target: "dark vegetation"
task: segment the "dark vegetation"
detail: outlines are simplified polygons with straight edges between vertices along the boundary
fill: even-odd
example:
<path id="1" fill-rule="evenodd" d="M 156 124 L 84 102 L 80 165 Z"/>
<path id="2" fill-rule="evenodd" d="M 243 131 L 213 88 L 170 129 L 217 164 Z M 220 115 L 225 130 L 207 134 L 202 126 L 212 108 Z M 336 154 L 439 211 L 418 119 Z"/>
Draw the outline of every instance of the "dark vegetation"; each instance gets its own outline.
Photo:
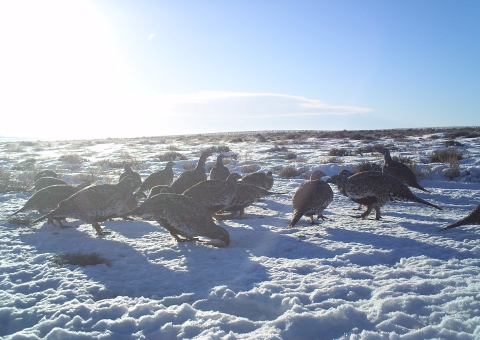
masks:
<path id="1" fill-rule="evenodd" d="M 68 265 L 66 264 L 83 266 L 92 265 L 106 264 L 107 266 L 111 265 L 110 261 L 102 256 L 100 253 L 92 252 L 94 253 L 74 252 L 76 253 L 68 252 L 63 252 L 58 254 L 53 257 L 52 261 L 55 265 L 59 266 Z"/>

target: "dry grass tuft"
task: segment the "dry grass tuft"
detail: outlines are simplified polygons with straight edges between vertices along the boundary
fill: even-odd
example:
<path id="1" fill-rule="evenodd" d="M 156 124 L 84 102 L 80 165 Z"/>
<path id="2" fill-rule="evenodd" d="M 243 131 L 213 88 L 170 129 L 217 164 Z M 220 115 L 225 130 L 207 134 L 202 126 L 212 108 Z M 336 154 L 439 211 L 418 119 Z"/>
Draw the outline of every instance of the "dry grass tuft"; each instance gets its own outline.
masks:
<path id="1" fill-rule="evenodd" d="M 16 172 L 13 173 L 6 171 L 0 169 L 0 193 L 3 193 L 11 191 L 19 191 L 24 192 L 29 191 L 33 186 L 33 181 L 34 173 L 30 171 Z"/>
<path id="2" fill-rule="evenodd" d="M 160 155 L 158 157 L 159 161 L 163 162 L 168 161 L 187 160 L 188 158 L 184 155 L 180 153 L 175 151 L 171 151 Z"/>
<path id="3" fill-rule="evenodd" d="M 381 165 L 368 161 L 363 161 L 358 164 L 352 167 L 355 173 L 367 171 L 381 171 Z"/>
<path id="4" fill-rule="evenodd" d="M 104 258 L 102 254 L 94 252 L 93 253 L 75 252 L 76 253 L 68 252 L 63 252 L 54 256 L 52 260 L 53 263 L 58 266 L 62 266 L 67 264 L 83 266 L 104 264 L 108 266 L 112 266 L 108 259 Z"/>
<path id="5" fill-rule="evenodd" d="M 429 154 L 430 162 L 435 163 L 448 163 L 452 162 L 453 159 L 460 160 L 464 159 L 464 155 L 463 151 L 455 148 L 447 148 L 438 150 L 434 150 L 433 152 Z"/>
<path id="6" fill-rule="evenodd" d="M 28 215 L 13 215 L 15 216 L 10 216 L 7 218 L 7 222 L 11 224 L 24 225 L 32 225 L 32 222 L 36 219 L 32 216 Z"/>
<path id="7" fill-rule="evenodd" d="M 278 176 L 282 178 L 292 178 L 301 176 L 301 175 L 307 171 L 304 167 L 296 169 L 294 166 L 290 166 L 284 167 L 282 166 L 277 172 Z"/>
<path id="8" fill-rule="evenodd" d="M 82 164 L 85 160 L 78 154 L 66 154 L 59 157 L 59 161 L 74 165 L 78 165 Z"/>

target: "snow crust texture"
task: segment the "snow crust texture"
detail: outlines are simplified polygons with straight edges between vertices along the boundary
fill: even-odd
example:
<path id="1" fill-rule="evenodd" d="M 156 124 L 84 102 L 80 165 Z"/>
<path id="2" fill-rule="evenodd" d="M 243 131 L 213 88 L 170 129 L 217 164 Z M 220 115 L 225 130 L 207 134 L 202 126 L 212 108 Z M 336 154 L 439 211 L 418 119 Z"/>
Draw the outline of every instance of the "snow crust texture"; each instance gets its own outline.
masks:
<path id="1" fill-rule="evenodd" d="M 420 183 L 432 193 L 411 189 L 420 197 L 442 207 L 442 212 L 416 203 L 387 204 L 382 210 L 382 220 L 355 219 L 357 205 L 338 193 L 334 186 L 334 200 L 322 213 L 329 219 L 312 226 L 305 216 L 292 229 L 288 229 L 293 209 L 291 201 L 295 189 L 306 180 L 302 178 L 281 179 L 277 174 L 279 167 L 289 165 L 311 171 L 318 169 L 330 177 L 365 160 L 381 163 L 383 156 L 377 153 L 343 157 L 343 163 L 327 162 L 330 148 L 361 147 L 362 141 L 326 140 L 308 140 L 303 143 L 287 144 L 288 150 L 297 154 L 297 160 L 287 161 L 281 158 L 281 153 L 267 152 L 274 142 L 256 143 L 228 143 L 232 153 L 238 153 L 238 159 L 227 165 L 230 170 L 239 172 L 247 161 L 262 171 L 274 171 L 275 184 L 271 190 L 288 194 L 269 196 L 247 208 L 242 219 L 215 221 L 230 233 L 229 248 L 219 248 L 195 242 L 177 243 L 166 230 L 153 221 L 108 221 L 102 224 L 112 234 L 98 237 L 91 225 L 71 219 L 66 223 L 75 227 L 63 229 L 43 222 L 32 227 L 7 223 L 6 217 L 21 207 L 32 193 L 8 192 L 0 195 L 0 337 L 7 339 L 367 339 L 480 339 L 480 250 L 478 226 L 464 226 L 439 233 L 438 229 L 468 215 L 480 202 L 480 139 L 458 139 L 466 145 L 461 148 L 470 156 L 460 161 L 460 176 L 451 180 L 443 175 L 449 166 L 442 163 L 423 164 L 422 160 L 433 150 L 441 148 L 442 139 L 422 138 L 406 138 L 401 141 L 381 140 L 384 144 L 393 144 L 399 149 L 391 154 L 413 157 L 419 168 L 431 167 L 429 173 Z M 145 178 L 151 173 L 164 168 L 166 162 L 158 162 L 159 149 L 169 145 L 107 142 L 100 143 L 63 142 L 37 152 L 38 165 L 61 172 L 63 180 L 74 185 L 75 174 L 88 173 L 100 159 L 121 159 L 125 152 L 145 162 L 133 168 Z M 111 263 L 93 266 L 55 265 L 51 259 L 60 252 L 99 252 Z M 204 145 L 177 143 L 178 148 L 190 161 L 179 161 L 174 165 L 175 178 L 184 171 L 183 164 L 196 161 Z M 23 153 L 9 154 L 0 161 L 0 168 L 7 170 L 30 157 L 33 150 L 28 149 Z M 66 152 L 79 154 L 86 159 L 80 166 L 65 167 L 57 158 Z M 106 172 L 116 179 L 121 170 L 106 168 Z M 217 159 L 215 154 L 207 159 L 207 172 Z"/>

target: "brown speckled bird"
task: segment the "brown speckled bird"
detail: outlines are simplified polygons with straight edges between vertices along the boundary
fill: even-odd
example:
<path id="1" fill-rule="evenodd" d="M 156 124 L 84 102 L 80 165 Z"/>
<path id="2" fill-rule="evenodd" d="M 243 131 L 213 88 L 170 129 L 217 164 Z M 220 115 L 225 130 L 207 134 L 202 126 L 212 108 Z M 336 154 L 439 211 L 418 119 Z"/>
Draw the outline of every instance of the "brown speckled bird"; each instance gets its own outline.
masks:
<path id="1" fill-rule="evenodd" d="M 175 163 L 170 160 L 166 165 L 164 169 L 151 174 L 144 180 L 142 184 L 138 190 L 144 192 L 149 190 L 153 187 L 159 185 L 165 185 L 169 186 L 173 183 L 174 173 L 172 168 Z"/>
<path id="2" fill-rule="evenodd" d="M 235 195 L 237 188 L 237 182 L 241 177 L 238 173 L 233 173 L 228 176 L 226 180 L 205 180 L 191 187 L 184 192 L 183 195 L 188 196 L 205 205 L 210 212 L 213 213 L 223 209 L 229 205 Z"/>
<path id="3" fill-rule="evenodd" d="M 35 182 L 39 179 L 43 177 L 49 177 L 58 178 L 58 174 L 55 172 L 51 170 L 45 169 L 47 170 L 41 170 L 37 172 L 34 176 L 34 182 Z"/>
<path id="4" fill-rule="evenodd" d="M 228 206 L 223 209 L 223 211 L 231 212 L 230 218 L 234 218 L 238 212 L 239 214 L 239 219 L 243 218 L 245 208 L 249 206 L 261 198 L 272 195 L 286 194 L 282 192 L 271 192 L 263 188 L 254 185 L 248 184 L 242 184 L 238 183 L 236 192 L 233 198 Z"/>
<path id="5" fill-rule="evenodd" d="M 230 240 L 229 233 L 223 228 L 215 224 L 209 210 L 201 203 L 190 197 L 183 195 L 166 193 L 162 193 L 151 197 L 146 200 L 138 207 L 128 214 L 130 216 L 138 216 L 147 220 L 155 220 L 163 227 L 169 231 L 171 235 L 179 242 L 187 240 L 195 240 L 200 236 L 221 240 L 225 247 L 229 245 Z"/>
<path id="6" fill-rule="evenodd" d="M 69 184 L 60 179 L 52 177 L 42 177 L 35 181 L 34 187 L 34 191 L 38 191 L 44 188 L 54 185 L 67 185 Z"/>
<path id="7" fill-rule="evenodd" d="M 202 181 L 207 180 L 205 165 L 206 159 L 211 156 L 211 152 L 207 151 L 203 151 L 201 155 L 197 164 L 196 168 L 192 170 L 188 170 L 184 172 L 172 183 L 172 187 L 176 193 L 181 194 L 186 190 L 198 183 Z"/>
<path id="8" fill-rule="evenodd" d="M 385 149 L 382 152 L 384 156 L 384 165 L 382 168 L 382 172 L 390 175 L 395 177 L 410 186 L 416 188 L 425 192 L 430 192 L 422 187 L 417 181 L 416 175 L 414 173 L 409 167 L 402 163 L 394 160 L 391 158 L 389 150 Z"/>
<path id="9" fill-rule="evenodd" d="M 141 186 L 142 182 L 141 177 L 139 173 L 132 170 L 131 166 L 129 164 L 125 164 L 124 167 L 124 172 L 120 175 L 119 180 L 119 182 L 126 177 L 132 177 L 130 178 L 134 179 L 132 192 L 136 190 Z"/>
<path id="10" fill-rule="evenodd" d="M 216 162 L 210 171 L 210 180 L 226 180 L 230 173 L 229 169 L 223 164 L 223 159 L 227 157 L 226 155 L 222 154 L 221 154 L 217 156 L 217 158 Z"/>
<path id="11" fill-rule="evenodd" d="M 244 177 L 241 181 L 241 183 L 254 185 L 258 186 L 267 190 L 270 190 L 272 187 L 274 182 L 273 175 L 271 171 L 266 172 L 268 173 L 260 172 L 258 172 L 250 174 Z"/>
<path id="12" fill-rule="evenodd" d="M 117 214 L 114 214 L 105 218 L 104 220 L 100 220 L 97 222 L 104 222 L 104 221 L 112 219 L 116 217 L 120 217 L 124 219 L 125 220 L 133 220 L 127 216 L 129 212 L 136 208 L 138 204 L 142 199 L 147 197 L 144 192 L 140 191 L 137 191 L 130 196 L 129 196 L 121 212 Z"/>
<path id="13" fill-rule="evenodd" d="M 96 185 L 87 187 L 75 193 L 64 201 L 60 202 L 57 208 L 36 220 L 32 223 L 38 222 L 47 218 L 59 219 L 63 219 L 68 217 L 77 218 L 87 223 L 91 223 L 98 235 L 107 234 L 100 226 L 99 223 L 104 221 L 112 216 L 117 216 L 123 213 L 126 204 L 133 194 L 132 192 L 138 182 L 134 177 L 126 176 L 120 182 L 115 185 L 110 184 Z"/>
<path id="14" fill-rule="evenodd" d="M 58 204 L 80 190 L 81 190 L 89 185 L 87 183 L 83 183 L 75 187 L 68 185 L 52 185 L 35 192 L 27 201 L 22 208 L 10 215 L 10 217 L 19 213 L 34 210 L 43 215 L 57 208 Z M 61 219 L 48 218 L 48 223 L 55 225 L 54 220 L 56 220 L 62 228 L 62 225 Z"/>
<path id="15" fill-rule="evenodd" d="M 389 202 L 404 201 L 409 201 L 424 204 L 440 210 L 443 209 L 424 200 L 412 193 L 408 187 L 400 180 L 390 175 L 381 172 L 373 171 L 367 171 L 358 173 L 349 177 L 337 175 L 330 177 L 326 183 L 332 183 L 337 185 L 341 193 L 355 202 L 366 206 L 366 211 L 359 216 L 354 217 L 365 218 L 371 213 L 372 209 L 375 210 L 377 220 L 381 218 L 380 208 Z"/>
<path id="16" fill-rule="evenodd" d="M 149 193 L 148 198 L 149 198 L 160 193 L 175 193 L 174 189 L 170 186 L 164 185 L 159 185 L 152 187 Z"/>
<path id="17" fill-rule="evenodd" d="M 291 228 L 299 221 L 302 216 L 310 217 L 311 224 L 315 224 L 313 217 L 313 215 L 317 214 L 317 220 L 320 218 L 325 219 L 322 213 L 325 208 L 333 201 L 333 192 L 329 185 L 319 179 L 326 174 L 318 170 L 313 172 L 309 181 L 302 183 L 297 189 L 292 198 L 292 203 L 294 210 L 291 221 L 288 228 Z"/>
<path id="18" fill-rule="evenodd" d="M 442 228 L 438 231 L 443 231 L 461 226 L 466 225 L 479 225 L 480 223 L 480 205 L 478 205 L 471 213 L 464 218 L 459 220 L 452 224 Z"/>

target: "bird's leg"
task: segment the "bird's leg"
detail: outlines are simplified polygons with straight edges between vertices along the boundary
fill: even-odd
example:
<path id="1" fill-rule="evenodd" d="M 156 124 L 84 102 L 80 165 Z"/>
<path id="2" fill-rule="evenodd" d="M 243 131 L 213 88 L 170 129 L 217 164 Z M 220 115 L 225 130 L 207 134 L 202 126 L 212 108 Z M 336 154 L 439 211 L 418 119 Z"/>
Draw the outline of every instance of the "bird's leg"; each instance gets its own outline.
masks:
<path id="1" fill-rule="evenodd" d="M 326 220 L 325 219 L 329 220 L 330 219 L 324 216 L 324 215 L 320 213 L 320 214 L 317 215 L 317 221 L 320 217 L 322 220 Z"/>
<path id="2" fill-rule="evenodd" d="M 367 207 L 364 213 L 363 213 L 359 216 L 362 218 L 368 217 L 372 210 L 372 207 L 371 206 L 367 206 Z"/>
<path id="3" fill-rule="evenodd" d="M 238 219 L 242 219 L 242 218 L 244 214 L 244 208 L 242 208 L 239 213 L 239 215 Z"/>
<path id="4" fill-rule="evenodd" d="M 380 208 L 379 207 L 375 207 L 376 217 L 375 219 L 378 220 L 382 219 L 381 218 Z"/>
<path id="5" fill-rule="evenodd" d="M 71 226 L 64 225 L 62 222 L 62 219 L 56 219 L 56 220 L 61 228 L 70 228 Z"/>
<path id="6" fill-rule="evenodd" d="M 186 240 L 182 239 L 179 238 L 177 233 L 170 231 L 169 231 L 172 237 L 174 237 L 177 241 L 178 242 L 183 242 Z"/>
<path id="7" fill-rule="evenodd" d="M 93 222 L 92 225 L 96 231 L 97 233 L 97 235 L 104 235 L 111 234 L 111 232 L 110 231 L 106 231 L 102 229 L 98 222 Z"/>
<path id="8" fill-rule="evenodd" d="M 310 224 L 314 225 L 317 224 L 314 220 L 313 215 L 313 214 L 309 216 L 310 218 Z"/>
<path id="9" fill-rule="evenodd" d="M 177 241 L 178 242 L 195 241 L 199 241 L 195 238 L 193 238 L 187 237 L 183 235 L 182 236 L 186 238 L 180 238 L 178 234 L 175 232 L 169 231 L 172 237 L 173 236 Z"/>
<path id="10" fill-rule="evenodd" d="M 371 206 L 367 206 L 365 212 L 364 211 L 361 215 L 357 216 L 351 216 L 357 218 L 362 218 L 362 219 L 366 217 L 371 213 L 372 209 L 372 207 Z"/>

